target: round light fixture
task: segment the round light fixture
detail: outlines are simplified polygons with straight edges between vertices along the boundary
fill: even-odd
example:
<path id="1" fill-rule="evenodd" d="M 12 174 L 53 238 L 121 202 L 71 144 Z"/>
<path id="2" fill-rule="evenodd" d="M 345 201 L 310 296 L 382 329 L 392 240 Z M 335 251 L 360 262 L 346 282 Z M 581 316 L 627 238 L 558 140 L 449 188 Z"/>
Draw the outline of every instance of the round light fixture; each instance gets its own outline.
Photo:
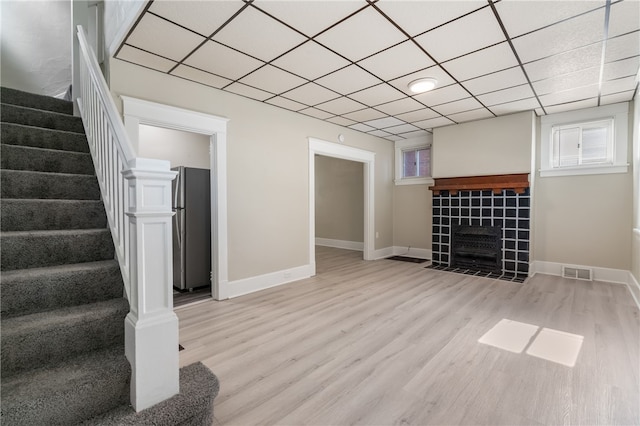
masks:
<path id="1" fill-rule="evenodd" d="M 421 78 L 413 81 L 409 83 L 408 87 L 411 92 L 415 93 L 421 93 L 429 91 L 435 88 L 438 82 L 436 78 L 426 77 L 428 78 Z"/>

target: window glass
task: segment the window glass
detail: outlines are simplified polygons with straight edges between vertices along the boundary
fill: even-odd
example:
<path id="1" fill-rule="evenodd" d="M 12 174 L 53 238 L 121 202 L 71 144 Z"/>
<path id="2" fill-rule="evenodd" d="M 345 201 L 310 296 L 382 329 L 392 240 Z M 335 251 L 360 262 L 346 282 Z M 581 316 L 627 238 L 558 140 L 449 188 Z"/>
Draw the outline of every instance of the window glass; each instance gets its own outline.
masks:
<path id="1" fill-rule="evenodd" d="M 582 131 L 582 163 L 587 163 L 591 164 L 598 163 L 606 163 L 608 160 L 607 150 L 608 132 L 607 127 L 597 127 L 593 128 L 587 128 Z"/>
<path id="2" fill-rule="evenodd" d="M 415 177 L 417 169 L 417 151 L 415 150 L 403 151 L 403 177 Z"/>

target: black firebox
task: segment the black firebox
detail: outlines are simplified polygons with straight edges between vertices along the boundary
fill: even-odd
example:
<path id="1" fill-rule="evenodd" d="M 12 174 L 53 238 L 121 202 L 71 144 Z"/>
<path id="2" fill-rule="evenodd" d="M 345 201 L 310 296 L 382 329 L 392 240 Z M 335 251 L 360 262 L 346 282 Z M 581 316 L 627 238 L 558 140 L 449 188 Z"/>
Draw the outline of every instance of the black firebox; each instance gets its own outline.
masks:
<path id="1" fill-rule="evenodd" d="M 467 269 L 480 271 L 501 273 L 502 269 L 502 228 L 499 226 L 482 226 L 460 225 L 453 224 L 452 229 L 452 240 L 451 253 L 452 261 L 451 266 L 455 268 Z"/>

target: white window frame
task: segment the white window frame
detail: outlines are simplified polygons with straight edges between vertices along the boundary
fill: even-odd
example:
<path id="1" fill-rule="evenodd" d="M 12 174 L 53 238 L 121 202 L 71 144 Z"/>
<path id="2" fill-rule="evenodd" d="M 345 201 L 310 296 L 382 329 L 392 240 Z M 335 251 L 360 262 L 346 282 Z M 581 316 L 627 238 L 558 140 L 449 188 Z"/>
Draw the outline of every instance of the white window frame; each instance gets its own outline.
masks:
<path id="1" fill-rule="evenodd" d="M 628 102 L 603 106 L 548 115 L 541 118 L 541 153 L 540 176 L 544 177 L 600 174 L 621 173 L 627 173 L 629 164 L 627 163 L 628 143 Z M 553 146 L 553 129 L 567 125 L 585 125 L 598 121 L 603 121 L 613 119 L 613 137 L 611 142 L 613 151 L 612 158 L 612 163 L 600 164 L 587 164 L 575 166 L 568 166 L 554 167 Z"/>
<path id="2" fill-rule="evenodd" d="M 419 139 L 414 139 L 395 141 L 395 185 L 405 185 L 426 184 L 433 185 L 434 181 L 432 177 L 403 177 L 403 152 L 405 151 L 426 148 L 431 148 L 430 157 L 431 161 L 430 168 L 431 173 L 433 173 L 433 153 L 431 140 Z"/>

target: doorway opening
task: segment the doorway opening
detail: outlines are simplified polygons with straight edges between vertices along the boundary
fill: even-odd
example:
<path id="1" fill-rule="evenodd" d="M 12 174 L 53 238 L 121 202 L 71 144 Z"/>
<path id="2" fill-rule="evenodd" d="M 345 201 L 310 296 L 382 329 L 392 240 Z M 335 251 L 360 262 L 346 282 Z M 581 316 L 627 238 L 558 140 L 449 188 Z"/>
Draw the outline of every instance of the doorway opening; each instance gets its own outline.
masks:
<path id="1" fill-rule="evenodd" d="M 210 216 L 211 264 L 211 296 L 217 300 L 223 300 L 228 298 L 228 260 L 227 227 L 226 135 L 227 119 L 197 112 L 128 97 L 122 95 L 125 127 L 134 150 L 139 156 L 144 157 L 140 150 L 140 134 L 148 130 L 144 126 L 192 133 L 195 141 L 202 137 L 207 141 L 206 154 L 182 153 L 181 161 L 195 161 L 192 155 L 204 155 L 210 168 L 210 194 L 211 212 Z M 206 160 L 201 159 L 201 163 L 193 163 L 204 165 Z"/>
<path id="2" fill-rule="evenodd" d="M 375 153 L 356 148 L 338 144 L 309 137 L 309 261 L 312 266 L 312 274 L 315 275 L 316 267 L 315 259 L 316 231 L 316 156 L 322 156 L 357 162 L 362 164 L 362 171 L 363 179 L 362 183 L 363 215 L 363 244 L 362 248 L 364 260 L 373 260 L 375 251 L 374 236 L 375 232 L 374 201 Z"/>

